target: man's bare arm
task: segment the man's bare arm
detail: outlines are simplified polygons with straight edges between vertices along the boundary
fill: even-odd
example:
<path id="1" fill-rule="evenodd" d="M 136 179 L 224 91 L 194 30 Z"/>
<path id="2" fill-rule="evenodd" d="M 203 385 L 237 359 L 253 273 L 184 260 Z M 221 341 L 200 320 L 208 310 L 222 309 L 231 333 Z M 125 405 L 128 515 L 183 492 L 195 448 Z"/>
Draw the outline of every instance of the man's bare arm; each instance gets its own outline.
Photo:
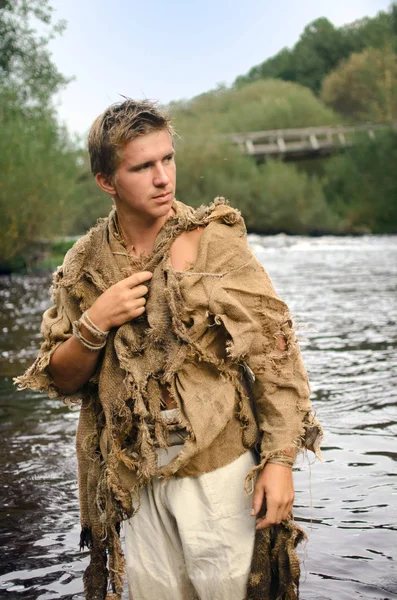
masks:
<path id="1" fill-rule="evenodd" d="M 152 272 L 144 271 L 133 275 L 112 286 L 98 298 L 90 308 L 88 312 L 90 318 L 102 331 L 109 331 L 112 327 L 116 327 L 136 318 L 145 312 L 145 301 L 144 295 L 148 292 L 148 288 L 142 283 L 152 278 Z M 52 355 L 48 369 L 60 391 L 66 394 L 71 394 L 80 389 L 83 384 L 87 382 L 95 371 L 100 354 L 100 350 L 88 350 L 74 335 L 58 347 Z M 83 325 L 81 325 L 81 332 L 87 340 L 93 342 L 97 341 Z"/>
<path id="2" fill-rule="evenodd" d="M 71 394 L 76 392 L 83 384 L 87 382 L 95 371 L 100 354 L 100 350 L 92 351 L 84 347 L 75 336 L 73 336 L 58 347 L 52 355 L 48 369 L 58 389 L 65 394 Z M 82 333 L 88 340 L 92 339 L 88 332 L 81 327 Z"/>

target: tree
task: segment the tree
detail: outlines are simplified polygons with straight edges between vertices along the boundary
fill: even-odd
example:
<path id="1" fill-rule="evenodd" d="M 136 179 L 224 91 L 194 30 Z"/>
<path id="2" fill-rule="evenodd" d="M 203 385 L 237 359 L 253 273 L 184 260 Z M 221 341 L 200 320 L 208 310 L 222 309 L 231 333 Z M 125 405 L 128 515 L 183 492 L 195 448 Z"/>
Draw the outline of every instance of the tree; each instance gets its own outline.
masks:
<path id="1" fill-rule="evenodd" d="M 369 48 L 360 53 L 353 54 L 325 78 L 321 92 L 321 97 L 326 104 L 353 121 L 359 120 L 368 121 L 390 121 L 397 118 L 397 56 L 389 45 L 381 49 Z"/>
<path id="2" fill-rule="evenodd" d="M 381 11 L 373 18 L 366 17 L 357 20 L 350 24 L 341 27 L 341 30 L 348 41 L 350 48 L 350 53 L 358 53 L 367 48 L 381 48 L 388 44 L 394 44 L 397 39 L 396 37 L 397 31 L 393 24 L 396 16 L 397 5 L 393 3 L 387 12 Z"/>
<path id="3" fill-rule="evenodd" d="M 319 92 L 324 75 L 336 66 L 340 60 L 348 55 L 350 51 L 350 47 L 348 41 L 341 31 L 333 26 L 333 24 L 325 18 L 320 18 L 306 26 L 298 42 L 294 48 L 293 55 L 293 62 L 295 69 L 295 80 L 303 85 L 312 89 L 315 93 Z"/>
<path id="4" fill-rule="evenodd" d="M 394 131 L 378 133 L 375 140 L 364 139 L 344 154 L 337 155 L 328 160 L 325 167 L 324 191 L 331 210 L 338 215 L 341 220 L 341 228 L 347 232 L 356 231 L 370 231 L 374 233 L 397 233 L 397 179 L 395 175 L 395 167 L 397 159 L 397 135 Z"/>
<path id="5" fill-rule="evenodd" d="M 69 224 L 75 217 L 77 203 L 73 204 L 77 176 L 79 172 L 76 149 L 65 129 L 59 126 L 51 102 L 53 94 L 66 84 L 67 80 L 52 61 L 48 48 L 48 40 L 63 29 L 64 23 L 52 24 L 52 9 L 46 0 L 0 0 L 0 119 L 1 125 L 0 148 L 0 170 L 2 174 L 0 186 L 0 269 L 10 269 L 14 260 L 32 263 L 32 248 L 39 240 L 68 232 Z M 47 35 L 40 35 L 34 27 L 35 23 L 48 29 Z"/>
<path id="6" fill-rule="evenodd" d="M 236 89 L 219 89 L 196 97 L 188 102 L 174 103 L 170 106 L 178 133 L 187 138 L 191 136 L 205 138 L 213 134 L 255 131 L 270 129 L 317 126 L 336 124 L 340 123 L 340 117 L 327 107 L 308 89 L 294 83 L 268 79 L 255 82 Z"/>
<path id="7" fill-rule="evenodd" d="M 297 82 L 308 87 L 318 95 L 323 79 L 331 71 L 343 60 L 347 58 L 354 52 L 360 52 L 369 47 L 382 48 L 387 44 L 392 46 L 397 52 L 397 4 L 393 3 L 387 12 L 381 11 L 373 18 L 364 18 L 336 29 L 333 24 L 325 18 L 320 18 L 308 24 L 302 33 L 299 40 L 292 49 L 285 48 L 275 55 L 262 63 L 251 68 L 247 74 L 238 77 L 234 83 L 237 88 L 246 83 L 265 78 L 274 78 Z"/>
<path id="8" fill-rule="evenodd" d="M 0 90 L 3 100 L 12 101 L 20 108 L 44 111 L 48 110 L 53 94 L 66 84 L 69 80 L 60 73 L 52 61 L 48 47 L 49 40 L 64 30 L 66 24 L 60 20 L 57 24 L 52 22 L 53 9 L 47 0 L 0 0 Z M 47 34 L 39 34 L 34 26 L 35 23 L 47 30 Z"/>
<path id="9" fill-rule="evenodd" d="M 261 79 L 272 78 L 281 79 L 287 81 L 296 81 L 296 76 L 293 63 L 293 55 L 290 49 L 284 48 L 274 56 L 259 65 L 252 67 L 247 75 L 238 77 L 235 82 L 236 87 Z"/>

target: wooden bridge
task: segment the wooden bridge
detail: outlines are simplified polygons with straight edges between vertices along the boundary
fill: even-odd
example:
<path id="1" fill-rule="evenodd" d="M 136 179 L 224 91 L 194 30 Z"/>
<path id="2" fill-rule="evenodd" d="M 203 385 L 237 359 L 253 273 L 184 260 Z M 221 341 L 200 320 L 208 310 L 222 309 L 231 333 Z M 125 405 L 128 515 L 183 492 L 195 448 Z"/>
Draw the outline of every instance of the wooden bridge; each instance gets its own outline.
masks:
<path id="1" fill-rule="evenodd" d="M 259 162 L 264 160 L 268 157 L 278 157 L 288 160 L 298 160 L 331 154 L 349 147 L 359 142 L 363 135 L 367 136 L 371 139 L 376 139 L 376 134 L 383 130 L 390 129 L 397 131 L 397 120 L 388 123 L 366 124 L 351 126 L 331 126 L 273 130 L 246 133 L 226 134 L 222 137 L 236 144 L 241 151 L 255 158 Z"/>

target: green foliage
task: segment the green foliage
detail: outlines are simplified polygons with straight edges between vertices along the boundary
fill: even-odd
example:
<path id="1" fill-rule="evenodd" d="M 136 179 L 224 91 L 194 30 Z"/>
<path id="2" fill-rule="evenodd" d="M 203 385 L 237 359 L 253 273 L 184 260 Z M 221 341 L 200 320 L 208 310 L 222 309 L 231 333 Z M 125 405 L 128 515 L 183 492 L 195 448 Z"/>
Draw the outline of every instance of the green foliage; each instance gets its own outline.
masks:
<path id="1" fill-rule="evenodd" d="M 326 77 L 322 85 L 321 97 L 325 103 L 351 120 L 355 121 L 359 120 L 380 122 L 385 121 L 390 121 L 397 118 L 397 56 L 392 50 L 391 46 L 386 46 L 381 49 L 369 48 L 358 54 L 354 53 Z"/>
<path id="2" fill-rule="evenodd" d="M 98 218 L 107 216 L 112 207 L 112 200 L 110 196 L 102 191 L 96 183 L 90 169 L 88 151 L 80 149 L 77 154 L 79 167 L 72 194 L 71 205 L 76 208 L 71 216 L 69 232 L 72 234 L 84 234 L 88 229 L 94 225 Z"/>
<path id="3" fill-rule="evenodd" d="M 79 236 L 74 236 L 72 237 L 64 238 L 60 238 L 56 240 L 47 248 L 44 257 L 34 266 L 38 268 L 36 269 L 51 271 L 55 270 L 58 266 L 62 264 L 64 257 L 66 253 L 74 244 L 77 240 Z"/>
<path id="4" fill-rule="evenodd" d="M 59 127 L 51 115 L 31 115 L 28 119 L 22 110 L 18 111 L 14 106 L 10 108 L 0 94 L 0 110 L 2 125 L 2 133 L 0 137 L 0 168 L 2 175 L 0 186 L 0 262 L 4 265 L 16 256 L 25 256 L 27 262 L 30 262 L 29 252 L 31 241 L 66 233 L 73 209 L 69 202 L 78 170 L 75 151 L 67 135 L 66 131 Z"/>
<path id="5" fill-rule="evenodd" d="M 285 48 L 274 56 L 260 64 L 255 66 L 245 75 L 238 77 L 235 83 L 236 87 L 259 79 L 274 78 L 297 82 L 308 87 L 317 94 L 320 90 L 323 79 L 329 73 L 343 60 L 350 56 L 354 52 L 360 52 L 369 47 L 381 48 L 387 44 L 391 44 L 397 51 L 397 4 L 393 3 L 388 12 L 379 12 L 375 18 L 365 18 L 343 27 L 337 28 L 325 18 L 319 18 L 306 26 L 298 41 L 292 49 Z"/>
<path id="6" fill-rule="evenodd" d="M 310 88 L 316 93 L 319 91 L 324 74 L 328 72 L 334 68 L 342 58 L 348 56 L 350 49 L 350 45 L 348 40 L 342 31 L 336 28 L 326 18 L 320 18 L 306 26 L 300 39 L 294 48 L 293 59 L 293 63 L 295 67 L 296 81 Z"/>
<path id="7" fill-rule="evenodd" d="M 338 226 L 326 203 L 322 192 L 320 180 L 296 169 L 294 166 L 274 161 L 259 167 L 251 157 L 243 154 L 218 134 L 338 123 L 341 119 L 321 103 L 308 89 L 296 84 L 273 80 L 255 82 L 240 89 L 223 88 L 201 95 L 186 103 L 173 103 L 170 108 L 180 139 L 176 141 L 177 159 L 177 182 L 178 198 L 194 206 L 211 202 L 216 195 L 226 196 L 232 204 L 241 210 L 250 229 L 270 233 L 282 231 L 292 233 L 304 233 L 333 230 Z"/>
<path id="8" fill-rule="evenodd" d="M 48 242 L 60 236 L 84 233 L 99 217 L 107 214 L 112 206 L 108 196 L 100 192 L 88 169 L 86 152 L 77 147 L 64 128 L 59 126 L 55 118 L 48 110 L 46 114 L 32 113 L 27 117 L 23 109 L 18 109 L 0 94 L 0 120 L 2 124 L 2 134 L 0 138 L 0 169 L 2 176 L 0 183 L 0 271 L 21 266 L 30 266 L 41 260 L 42 256 L 49 248 Z M 63 248 L 52 248 L 51 254 L 61 256 Z"/>
<path id="9" fill-rule="evenodd" d="M 34 109 L 42 111 L 47 109 L 54 94 L 69 81 L 58 70 L 52 61 L 48 47 L 48 41 L 61 32 L 65 26 L 64 22 L 52 23 L 52 8 L 47 0 L 0 0 L 0 92 L 7 92 L 9 100 L 12 96 L 19 109 L 23 107 L 30 110 Z M 39 35 L 34 26 L 37 22 L 46 33 Z"/>
<path id="10" fill-rule="evenodd" d="M 282 231 L 286 233 L 315 233 L 327 231 L 336 231 L 338 227 L 337 220 L 333 215 L 325 200 L 320 180 L 297 170 L 295 166 L 281 162 L 273 161 L 259 166 L 249 157 L 241 154 L 226 145 L 212 143 L 197 145 L 181 144 L 177 150 L 178 180 L 178 197 L 183 201 L 194 206 L 211 202 L 216 195 L 222 195 L 228 198 L 231 204 L 240 209 L 250 230 L 265 233 L 276 233 Z"/>
<path id="11" fill-rule="evenodd" d="M 7 270 L 32 265 L 48 250 L 48 239 L 68 233 L 82 209 L 78 196 L 82 168 L 81 153 L 64 128 L 58 125 L 51 102 L 52 95 L 68 82 L 52 62 L 47 42 L 64 28 L 62 23 L 52 24 L 52 9 L 47 0 L 0 0 L 0 168 L 2 175 L 0 183 L 0 270 Z M 39 35 L 35 25 L 47 32 Z"/>
<path id="12" fill-rule="evenodd" d="M 235 87 L 240 87 L 248 83 L 262 79 L 279 79 L 287 81 L 296 81 L 296 77 L 293 56 L 291 50 L 287 48 L 284 48 L 275 55 L 264 62 L 251 68 L 247 75 L 238 76 L 235 82 Z"/>
<path id="13" fill-rule="evenodd" d="M 360 52 L 367 48 L 381 48 L 388 44 L 396 45 L 397 39 L 397 29 L 396 25 L 397 7 L 397 3 L 392 3 L 388 12 L 381 11 L 373 18 L 365 17 L 345 26 L 341 28 L 349 42 L 350 46 L 350 53 L 356 52 Z"/>
<path id="14" fill-rule="evenodd" d="M 354 231 L 371 231 L 375 233 L 397 233 L 397 180 L 395 172 L 395 167 L 397 163 L 397 133 L 390 131 L 389 133 L 377 134 L 377 139 L 372 141 L 363 139 L 361 144 L 354 147 L 344 154 L 332 157 L 326 164 L 326 178 L 324 182 L 324 191 L 330 207 L 341 218 L 341 229 L 347 232 Z"/>
<path id="15" fill-rule="evenodd" d="M 270 161 L 259 168 L 259 175 L 257 179 L 257 198 L 249 196 L 246 207 L 242 209 L 246 219 L 247 226 L 252 230 L 260 232 L 273 233 L 283 232 L 291 234 L 308 234 L 338 231 L 338 220 L 327 204 L 323 191 L 321 181 L 315 177 L 311 177 L 303 171 L 299 171 L 295 165 L 277 161 Z"/>
<path id="16" fill-rule="evenodd" d="M 249 193 L 253 193 L 254 183 L 258 173 L 258 168 L 253 160 L 239 153 L 229 145 L 209 141 L 200 143 L 195 143 L 178 142 L 176 155 L 177 171 L 177 197 L 186 203 L 197 207 L 203 203 L 207 204 L 212 201 L 215 196 L 222 195 L 233 199 L 233 203 L 241 206 L 245 203 Z"/>
<path id="17" fill-rule="evenodd" d="M 256 131 L 271 129 L 337 124 L 341 121 L 340 117 L 318 100 L 310 90 L 294 83 L 275 80 L 261 80 L 237 89 L 221 88 L 198 96 L 187 102 L 170 103 L 170 111 L 174 118 L 174 123 L 178 132 L 184 139 L 190 137 L 200 138 L 204 140 L 211 134 Z"/>
<path id="18" fill-rule="evenodd" d="M 276 55 L 251 69 L 247 75 L 238 77 L 236 81 L 237 87 L 254 80 L 269 78 L 274 78 L 297 82 L 311 89 L 315 92 L 319 90 L 323 76 L 338 64 L 341 58 L 348 56 L 350 49 L 348 41 L 342 31 L 336 28 L 325 18 L 320 18 L 306 26 L 299 40 L 292 50 L 285 48 Z"/>

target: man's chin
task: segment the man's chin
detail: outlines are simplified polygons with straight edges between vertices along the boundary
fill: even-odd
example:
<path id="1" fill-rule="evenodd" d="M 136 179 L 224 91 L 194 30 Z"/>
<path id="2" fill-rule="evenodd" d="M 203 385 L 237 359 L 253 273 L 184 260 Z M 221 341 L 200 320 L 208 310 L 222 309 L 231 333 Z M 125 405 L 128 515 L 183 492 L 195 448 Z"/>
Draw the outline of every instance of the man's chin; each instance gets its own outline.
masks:
<path id="1" fill-rule="evenodd" d="M 153 217 L 162 219 L 163 218 L 167 218 L 172 217 L 175 213 L 172 207 L 174 202 L 173 196 L 172 199 L 166 202 L 157 204 L 158 205 L 153 206 L 150 212 Z"/>
<path id="2" fill-rule="evenodd" d="M 160 211 L 162 214 L 166 214 L 171 210 L 174 203 L 174 198 L 173 194 L 169 194 L 167 198 L 163 201 L 156 201 L 155 204 L 155 208 L 156 212 Z"/>

